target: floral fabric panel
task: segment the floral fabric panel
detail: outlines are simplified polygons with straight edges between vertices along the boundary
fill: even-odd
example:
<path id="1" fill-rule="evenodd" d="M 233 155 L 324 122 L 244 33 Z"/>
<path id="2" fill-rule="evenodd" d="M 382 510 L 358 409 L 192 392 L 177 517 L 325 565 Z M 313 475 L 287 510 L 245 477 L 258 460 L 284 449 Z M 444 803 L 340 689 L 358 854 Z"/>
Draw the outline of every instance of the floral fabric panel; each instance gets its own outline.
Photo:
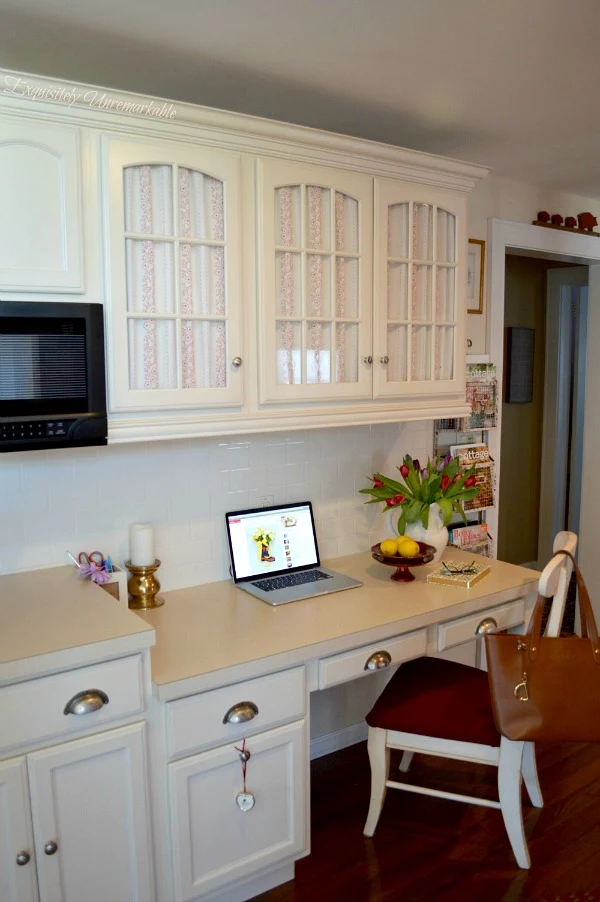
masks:
<path id="1" fill-rule="evenodd" d="M 407 202 L 388 206 L 387 263 L 387 353 L 389 360 L 386 370 L 388 383 L 454 379 L 456 352 L 456 218 L 454 214 L 430 204 Z"/>
<path id="2" fill-rule="evenodd" d="M 131 388 L 148 390 L 170 388 L 212 388 L 227 387 L 227 369 L 226 251 L 223 182 L 200 172 L 181 167 L 158 165 L 139 165 L 124 170 L 128 333 Z"/>
<path id="3" fill-rule="evenodd" d="M 359 204 L 353 197 L 320 186 L 296 185 L 277 188 L 275 200 L 275 232 L 277 245 L 275 255 L 277 366 L 277 380 L 279 384 L 314 384 L 358 381 L 359 268 L 360 264 L 359 233 Z"/>

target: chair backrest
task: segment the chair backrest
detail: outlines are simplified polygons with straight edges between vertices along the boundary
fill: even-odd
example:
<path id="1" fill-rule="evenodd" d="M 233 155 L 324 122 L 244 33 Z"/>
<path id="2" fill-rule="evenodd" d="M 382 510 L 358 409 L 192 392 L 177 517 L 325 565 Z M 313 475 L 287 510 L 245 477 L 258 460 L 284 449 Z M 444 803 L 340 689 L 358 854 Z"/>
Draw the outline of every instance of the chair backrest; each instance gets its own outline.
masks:
<path id="1" fill-rule="evenodd" d="M 542 572 L 539 582 L 539 593 L 545 597 L 553 597 L 551 609 L 546 626 L 545 635 L 549 637 L 558 637 L 560 633 L 573 566 L 571 560 L 564 555 L 558 555 L 550 560 Z M 565 550 L 575 555 L 578 539 L 575 533 L 568 531 L 561 531 L 556 535 L 553 545 L 553 551 Z"/>

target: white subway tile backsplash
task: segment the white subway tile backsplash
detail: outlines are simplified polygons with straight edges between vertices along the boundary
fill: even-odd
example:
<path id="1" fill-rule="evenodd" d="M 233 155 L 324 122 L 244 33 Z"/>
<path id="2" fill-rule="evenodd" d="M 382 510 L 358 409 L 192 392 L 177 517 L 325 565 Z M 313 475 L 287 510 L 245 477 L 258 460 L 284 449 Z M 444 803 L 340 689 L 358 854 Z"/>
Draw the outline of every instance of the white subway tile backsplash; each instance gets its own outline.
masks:
<path id="1" fill-rule="evenodd" d="M 156 552 L 162 563 L 158 574 L 163 591 L 228 578 L 229 563 L 224 528 L 224 512 L 258 505 L 260 499 L 272 495 L 274 504 L 306 500 L 313 502 L 322 559 L 365 550 L 386 535 L 386 522 L 378 505 L 365 505 L 357 490 L 368 485 L 368 476 L 378 470 L 392 475 L 406 453 L 424 459 L 432 452 L 433 432 L 430 422 L 295 431 L 265 435 L 114 445 L 103 448 L 18 453 L 0 457 L 0 573 L 64 564 L 64 552 L 100 549 L 121 563 L 129 557 L 128 529 L 131 523 L 149 520 L 154 523 Z"/>

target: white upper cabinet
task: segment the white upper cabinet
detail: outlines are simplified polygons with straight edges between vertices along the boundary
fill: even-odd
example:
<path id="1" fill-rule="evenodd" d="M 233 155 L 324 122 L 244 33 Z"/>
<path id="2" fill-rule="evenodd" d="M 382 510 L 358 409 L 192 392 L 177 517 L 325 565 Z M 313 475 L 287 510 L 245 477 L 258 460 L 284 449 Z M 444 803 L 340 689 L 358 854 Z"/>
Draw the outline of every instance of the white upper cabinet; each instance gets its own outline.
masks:
<path id="1" fill-rule="evenodd" d="M 465 345 L 464 334 L 464 270 L 466 198 L 454 192 L 389 180 L 375 179 L 375 295 L 374 398 L 421 396 L 442 398 L 464 392 Z"/>
<path id="2" fill-rule="evenodd" d="M 8 118 L 0 120 L 0 291 L 28 291 L 50 293 L 83 292 L 82 237 L 82 221 L 80 197 L 81 168 L 79 130 L 70 126 L 18 121 Z"/>
<path id="3" fill-rule="evenodd" d="M 304 402 L 371 398 L 371 368 L 364 360 L 371 352 L 372 294 L 372 179 L 369 175 L 289 162 L 259 161 L 259 209 L 261 256 L 259 266 L 260 368 L 260 402 Z"/>
<path id="4" fill-rule="evenodd" d="M 132 143 L 115 139 L 104 139 L 109 290 L 110 406 L 112 411 L 240 406 L 242 399 L 240 216 L 240 156 L 223 151 L 211 151 L 186 144 Z"/>

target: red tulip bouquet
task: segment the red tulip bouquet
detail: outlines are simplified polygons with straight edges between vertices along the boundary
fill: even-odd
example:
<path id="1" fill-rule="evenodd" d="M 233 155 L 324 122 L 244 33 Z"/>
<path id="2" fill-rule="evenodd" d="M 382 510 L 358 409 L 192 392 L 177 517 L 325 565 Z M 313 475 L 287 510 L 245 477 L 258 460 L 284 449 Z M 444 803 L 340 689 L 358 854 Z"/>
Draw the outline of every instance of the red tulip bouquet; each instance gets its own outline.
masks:
<path id="1" fill-rule="evenodd" d="M 407 524 L 415 523 L 420 520 L 426 530 L 428 528 L 430 507 L 434 503 L 438 504 L 444 526 L 449 523 L 454 513 L 458 513 L 467 524 L 463 503 L 477 496 L 479 489 L 476 485 L 475 467 L 461 468 L 458 456 L 454 458 L 450 455 L 443 456 L 439 455 L 434 460 L 428 459 L 426 467 L 421 468 L 419 461 L 406 455 L 399 469 L 402 483 L 378 473 L 371 476 L 372 486 L 360 490 L 361 493 L 373 496 L 367 503 L 385 502 L 386 508 L 401 508 L 397 526 L 399 536 L 403 535 Z"/>

